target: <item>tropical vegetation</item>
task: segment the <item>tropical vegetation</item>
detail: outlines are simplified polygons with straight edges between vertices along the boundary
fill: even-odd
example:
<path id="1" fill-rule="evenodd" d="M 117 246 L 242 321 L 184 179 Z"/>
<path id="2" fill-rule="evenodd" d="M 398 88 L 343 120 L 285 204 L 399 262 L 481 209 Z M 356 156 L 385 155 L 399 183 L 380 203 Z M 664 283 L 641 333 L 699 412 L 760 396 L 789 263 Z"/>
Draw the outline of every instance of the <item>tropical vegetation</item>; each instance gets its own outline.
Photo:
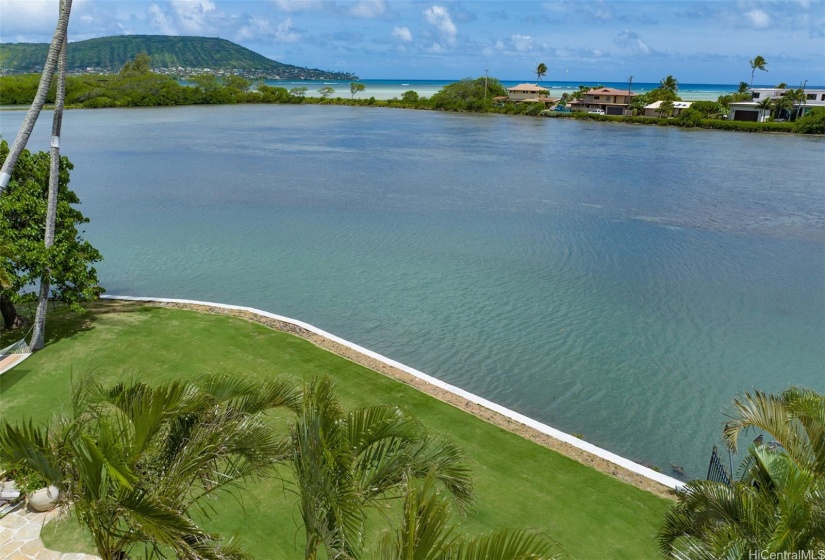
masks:
<path id="1" fill-rule="evenodd" d="M 538 82 L 540 82 L 542 77 L 546 76 L 548 69 L 545 63 L 539 63 L 536 68 L 535 70 L 537 81 Z"/>
<path id="2" fill-rule="evenodd" d="M 763 56 L 757 56 L 749 62 L 752 71 L 751 76 L 750 88 L 752 87 L 754 78 L 755 71 L 759 70 L 767 72 L 766 67 L 767 63 Z"/>
<path id="3" fill-rule="evenodd" d="M 0 309 L 6 329 L 21 323 L 14 303 L 33 301 L 38 297 L 37 283 L 45 276 L 49 277 L 51 297 L 69 304 L 78 310 L 83 303 L 95 299 L 102 290 L 98 285 L 97 272 L 93 265 L 102 259 L 100 254 L 82 235 L 78 228 L 89 221 L 76 207 L 80 201 L 77 195 L 68 188 L 71 163 L 65 156 L 59 159 L 54 242 L 48 249 L 44 244 L 50 170 L 50 155 L 45 152 L 33 153 L 23 150 L 12 173 L 8 187 L 0 194 L 0 238 L 5 244 L 5 257 L 0 262 L 0 267 L 12 282 L 0 291 Z M 5 140 L 0 142 L 0 163 L 5 162 L 10 148 Z"/>
<path id="4" fill-rule="evenodd" d="M 792 387 L 778 394 L 771 394 L 755 391 L 735 398 L 733 419 L 726 424 L 723 435 L 728 448 L 735 453 L 742 435 L 756 430 L 761 434 L 750 444 L 738 478 L 730 483 L 698 480 L 688 482 L 676 505 L 667 515 L 665 524 L 658 536 L 661 550 L 669 559 L 748 559 L 756 551 L 779 557 L 825 550 L 825 395 L 806 388 Z"/>
<path id="5" fill-rule="evenodd" d="M 338 79 L 347 80 L 358 79 L 350 73 L 299 67 L 278 62 L 224 39 L 213 37 L 149 35 L 119 35 L 72 42 L 67 59 L 68 70 L 72 73 L 86 72 L 89 67 L 101 72 L 118 72 L 128 61 L 145 52 L 151 59 L 155 68 L 165 68 L 170 74 L 177 75 L 178 68 L 191 70 L 208 68 L 212 71 L 240 72 L 283 79 Z M 0 67 L 19 73 L 35 72 L 42 67 L 49 45 L 44 43 L 3 43 L 0 49 Z"/>
<path id="6" fill-rule="evenodd" d="M 217 535 L 205 531 L 194 521 L 193 513 L 208 513 L 210 496 L 238 489 L 241 482 L 271 474 L 275 460 L 286 455 L 287 442 L 262 420 L 262 411 L 279 406 L 297 408 L 300 395 L 289 383 L 278 379 L 254 385 L 236 377 L 221 376 L 205 377 L 197 383 L 173 381 L 154 387 L 135 380 L 105 389 L 93 374 L 83 375 L 72 384 L 69 413 L 52 420 L 47 427 L 36 426 L 31 420 L 13 425 L 6 421 L 0 426 L 0 460 L 35 470 L 59 489 L 64 504 L 70 505 L 79 521 L 88 528 L 98 554 L 105 560 L 113 560 L 140 556 L 155 557 L 170 549 L 178 558 L 223 560 L 245 557 L 234 541 L 223 543 Z"/>
<path id="7" fill-rule="evenodd" d="M 97 382 L 109 391 L 120 384 L 129 387 L 135 377 L 152 390 L 178 381 L 208 392 L 202 372 L 211 371 L 252 384 L 264 383 L 284 373 L 296 378 L 293 388 L 316 387 L 326 374 L 334 380 L 338 414 L 347 420 L 374 410 L 387 421 L 387 427 L 409 435 L 403 446 L 433 450 L 450 442 L 460 453 L 454 456 L 472 470 L 472 503 L 462 506 L 443 482 L 433 481 L 430 494 L 425 489 L 428 471 L 406 479 L 383 497 L 369 498 L 365 510 L 364 539 L 363 558 L 377 557 L 375 547 L 387 540 L 397 541 L 412 533 L 434 534 L 412 516 L 407 498 L 417 491 L 420 516 L 440 508 L 423 508 L 433 493 L 450 507 L 434 519 L 442 519 L 446 538 L 439 538 L 444 554 L 418 557 L 449 558 L 461 548 L 492 546 L 518 538 L 546 542 L 555 556 L 578 558 L 650 558 L 656 554 L 655 535 L 670 501 L 633 487 L 497 427 L 387 377 L 325 351 L 304 340 L 241 319 L 138 304 L 100 301 L 87 305 L 84 313 L 76 314 L 60 304 L 49 316 L 48 346 L 0 378 L 4 420 L 13 425 L 45 425 L 56 411 L 71 417 L 71 395 L 66 388 L 70 375 L 92 369 L 98 372 Z M 266 410 L 257 418 L 276 431 L 287 445 L 287 455 L 275 467 L 275 476 L 259 477 L 232 488 L 232 495 L 221 491 L 202 501 L 209 515 L 205 517 L 196 506 L 190 516 L 203 533 L 233 538 L 254 558 L 306 559 L 306 532 L 301 514 L 301 484 L 295 474 L 291 449 L 293 431 L 312 428 L 292 407 Z M 43 529 L 46 546 L 69 552 L 67 543 L 77 543 L 73 551 L 95 552 L 88 528 L 81 532 L 76 515 L 68 521 Z M 334 439 L 323 444 L 331 449 L 328 463 L 349 472 L 373 473 L 362 460 L 391 445 L 375 445 L 355 461 L 335 443 L 340 434 L 333 431 Z M 360 486 L 357 479 L 336 481 L 334 496 L 351 496 Z M 500 527 L 531 528 L 539 532 L 513 530 L 510 536 L 501 536 Z M 325 545 L 320 544 L 317 557 L 325 556 Z M 7 334 L 10 341 L 19 339 L 19 332 Z M 320 475 L 309 480 L 330 480 Z"/>

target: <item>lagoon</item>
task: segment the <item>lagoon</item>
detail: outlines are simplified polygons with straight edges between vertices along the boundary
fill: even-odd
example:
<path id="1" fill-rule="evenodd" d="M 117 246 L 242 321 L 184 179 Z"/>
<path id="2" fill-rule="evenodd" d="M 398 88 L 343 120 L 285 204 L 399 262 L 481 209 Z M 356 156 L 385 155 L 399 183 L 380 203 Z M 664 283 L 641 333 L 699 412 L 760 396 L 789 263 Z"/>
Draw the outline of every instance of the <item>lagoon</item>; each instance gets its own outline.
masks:
<path id="1" fill-rule="evenodd" d="M 656 465 L 670 475 L 670 463 L 683 466 L 690 477 L 704 477 L 711 446 L 720 440 L 725 411 L 733 395 L 755 388 L 774 392 L 793 382 L 825 391 L 825 141 L 820 138 L 652 127 L 563 120 L 358 107 L 275 105 L 67 111 L 61 148 L 75 165 L 71 185 L 83 201 L 82 210 L 92 220 L 84 234 L 104 255 L 99 278 L 110 294 L 189 298 L 252 306 L 302 320 L 627 457 Z M 51 114 L 45 111 L 28 147 L 47 150 Z M 14 136 L 24 113 L 0 112 L 0 135 Z"/>

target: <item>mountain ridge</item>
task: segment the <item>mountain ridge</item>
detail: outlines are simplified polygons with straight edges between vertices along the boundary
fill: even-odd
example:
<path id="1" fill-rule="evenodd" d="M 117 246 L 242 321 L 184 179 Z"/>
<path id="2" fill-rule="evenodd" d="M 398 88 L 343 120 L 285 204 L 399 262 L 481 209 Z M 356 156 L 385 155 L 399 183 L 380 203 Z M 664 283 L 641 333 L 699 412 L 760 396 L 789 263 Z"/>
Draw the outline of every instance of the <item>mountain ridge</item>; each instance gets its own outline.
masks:
<path id="1" fill-rule="evenodd" d="M 275 79 L 331 79 L 358 80 L 357 76 L 351 73 L 300 67 L 275 61 L 231 41 L 215 37 L 170 36 L 163 35 L 125 35 L 96 38 L 69 43 L 67 54 L 68 71 L 73 74 L 92 73 L 118 73 L 125 63 L 141 52 L 146 52 L 151 57 L 153 69 L 158 72 L 183 76 L 200 73 L 237 73 L 252 77 Z M 47 55 L 49 45 L 45 43 L 0 43 L 0 75 L 40 72 Z"/>

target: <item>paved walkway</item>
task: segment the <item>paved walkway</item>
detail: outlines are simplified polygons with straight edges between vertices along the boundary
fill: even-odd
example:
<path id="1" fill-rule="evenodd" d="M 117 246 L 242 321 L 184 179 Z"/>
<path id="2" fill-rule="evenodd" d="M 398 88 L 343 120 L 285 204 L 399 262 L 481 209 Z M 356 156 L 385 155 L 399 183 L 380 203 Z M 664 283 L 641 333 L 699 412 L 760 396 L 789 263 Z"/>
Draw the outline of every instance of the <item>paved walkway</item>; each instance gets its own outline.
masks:
<path id="1" fill-rule="evenodd" d="M 57 509 L 46 513 L 29 511 L 24 507 L 0 519 L 0 559 L 5 560 L 101 560 L 96 556 L 80 553 L 62 553 L 46 549 L 40 538 L 41 529 L 44 524 L 61 514 Z"/>

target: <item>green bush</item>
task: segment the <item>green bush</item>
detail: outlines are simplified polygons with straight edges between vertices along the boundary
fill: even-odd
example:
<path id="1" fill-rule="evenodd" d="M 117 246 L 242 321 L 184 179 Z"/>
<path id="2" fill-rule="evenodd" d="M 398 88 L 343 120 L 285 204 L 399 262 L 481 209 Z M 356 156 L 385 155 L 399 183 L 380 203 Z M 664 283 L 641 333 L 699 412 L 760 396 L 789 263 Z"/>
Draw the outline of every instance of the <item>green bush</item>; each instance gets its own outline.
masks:
<path id="1" fill-rule="evenodd" d="M 825 134 L 825 108 L 814 108 L 804 116 L 796 120 L 793 128 L 794 132 L 804 134 Z"/>

